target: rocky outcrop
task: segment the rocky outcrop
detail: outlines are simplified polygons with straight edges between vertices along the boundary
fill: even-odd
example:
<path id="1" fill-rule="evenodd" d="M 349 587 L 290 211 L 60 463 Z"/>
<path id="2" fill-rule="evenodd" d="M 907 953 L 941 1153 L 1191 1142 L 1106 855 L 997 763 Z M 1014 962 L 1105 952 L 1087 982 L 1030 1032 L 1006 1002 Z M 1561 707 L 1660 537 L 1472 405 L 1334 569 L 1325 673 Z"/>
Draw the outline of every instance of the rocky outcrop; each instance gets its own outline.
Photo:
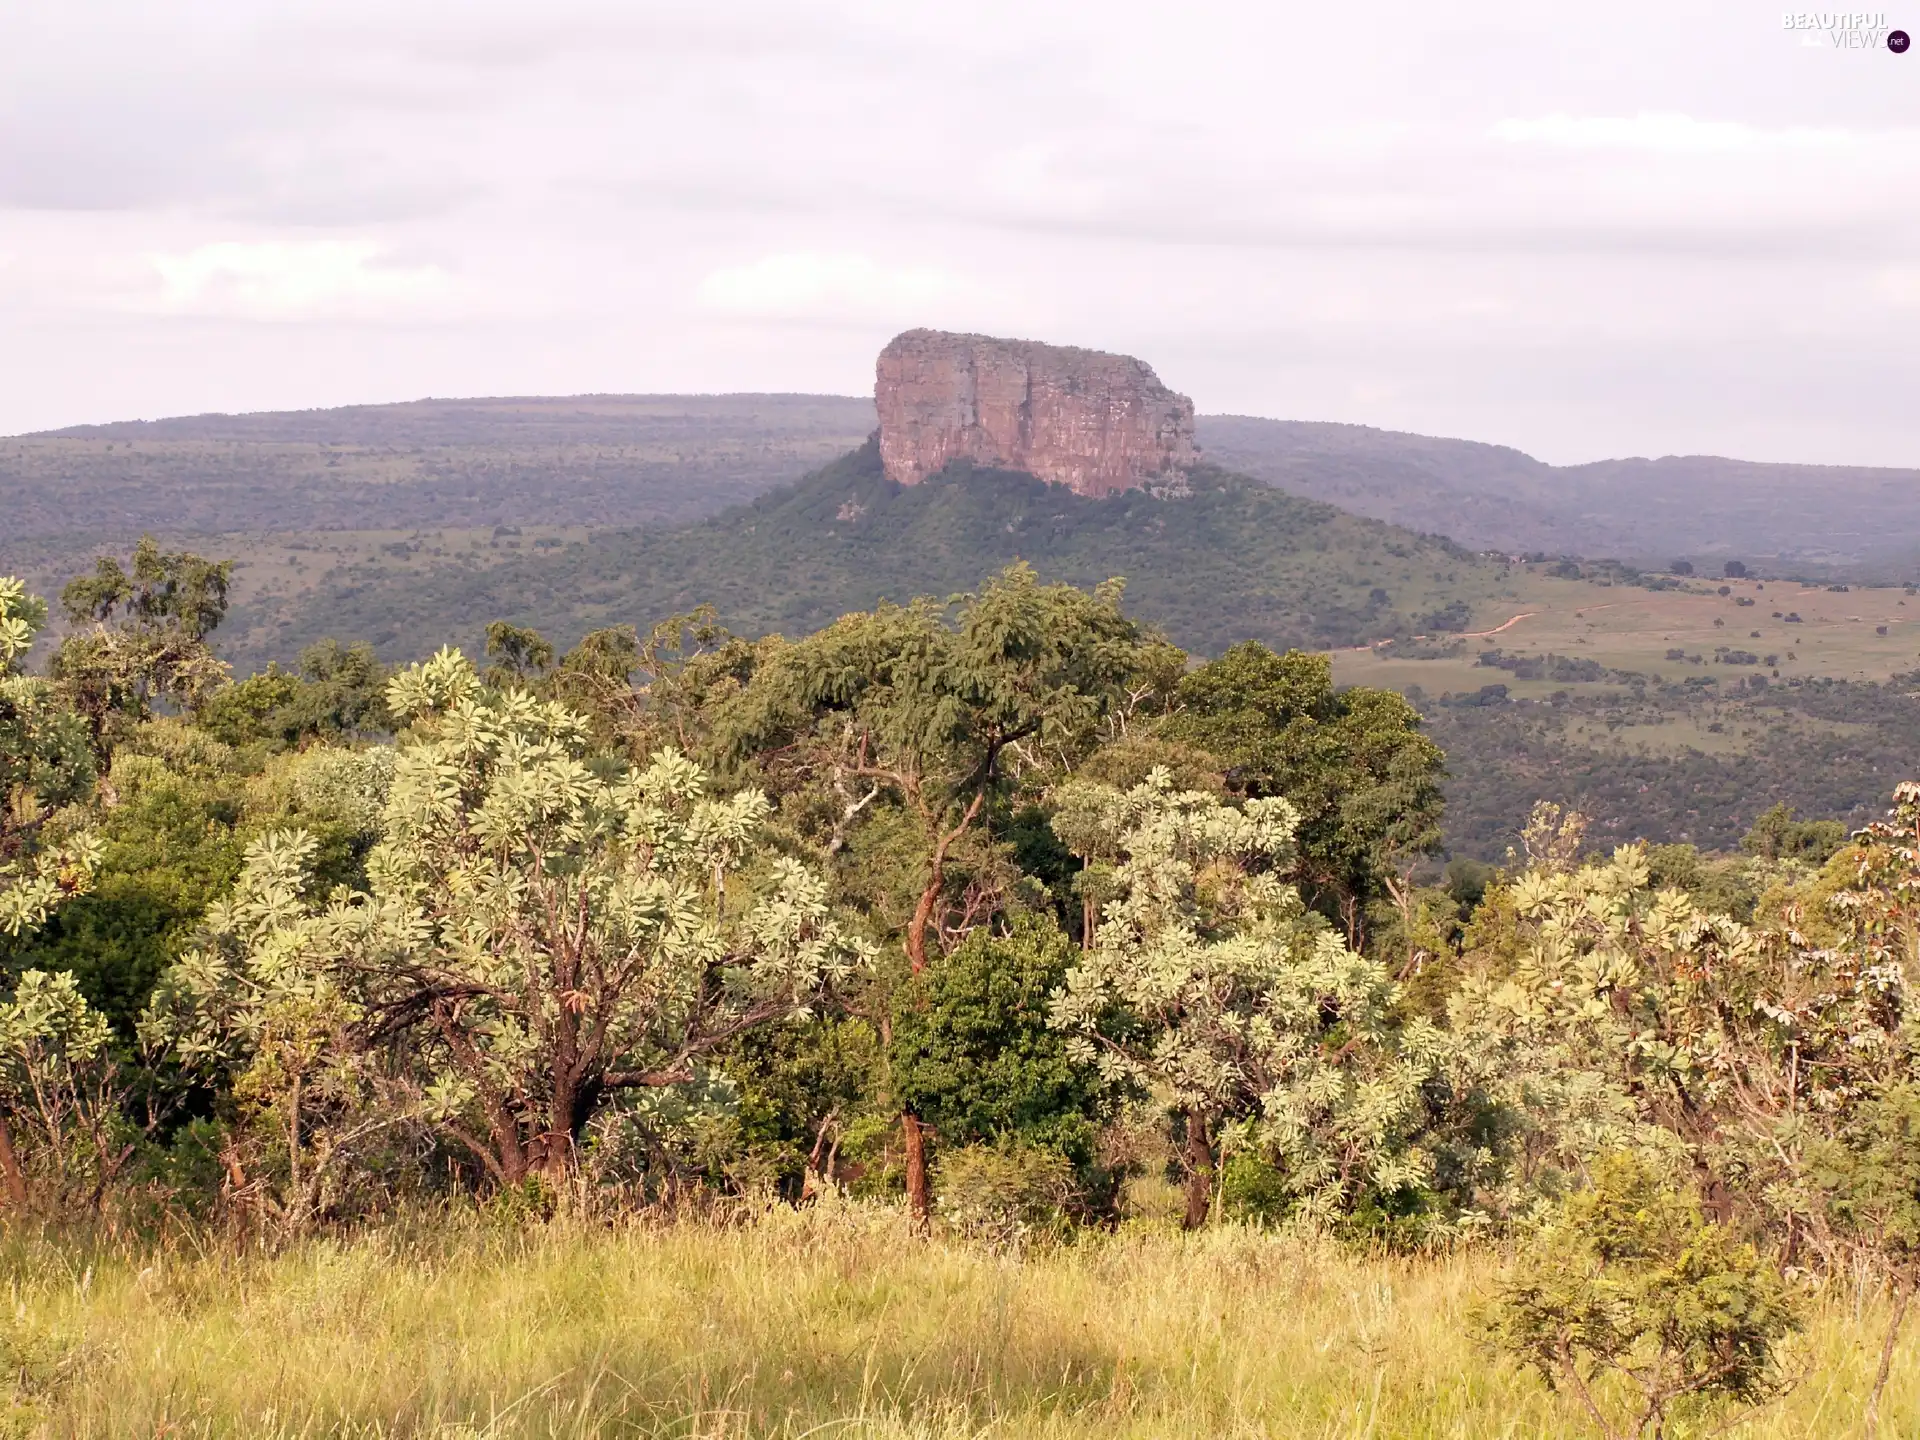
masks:
<path id="1" fill-rule="evenodd" d="M 878 356 L 876 392 L 881 456 L 890 479 L 914 485 L 956 459 L 1027 472 L 1092 497 L 1144 486 L 1177 485 L 1184 470 L 1196 461 L 1193 403 L 1165 387 L 1147 364 L 1127 356 L 1037 343 L 916 329 L 895 337 Z"/>

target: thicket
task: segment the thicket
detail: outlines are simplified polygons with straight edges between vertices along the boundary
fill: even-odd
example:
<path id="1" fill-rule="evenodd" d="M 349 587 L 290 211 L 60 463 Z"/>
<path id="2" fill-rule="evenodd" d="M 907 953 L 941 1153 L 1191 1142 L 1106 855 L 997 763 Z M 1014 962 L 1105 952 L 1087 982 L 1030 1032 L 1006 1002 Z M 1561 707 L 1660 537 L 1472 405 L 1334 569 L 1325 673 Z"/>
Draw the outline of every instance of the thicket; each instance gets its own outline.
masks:
<path id="1" fill-rule="evenodd" d="M 1773 811 L 1737 861 L 1629 843 L 1595 855 L 1580 813 L 1537 806 L 1505 867 L 1454 864 L 1436 886 L 1444 757 L 1403 698 L 1334 687 L 1325 657 L 1245 643 L 1200 666 L 1123 611 L 1119 586 L 1044 585 L 1016 566 L 969 594 L 851 613 L 800 639 L 741 640 L 696 610 L 651 631 L 599 630 L 564 652 L 524 626 L 494 625 L 484 668 L 451 649 L 388 674 L 365 653 L 320 646 L 299 672 L 230 679 L 207 645 L 226 608 L 224 567 L 148 545 L 67 588 L 69 631 L 43 680 L 18 673 L 46 613 L 13 582 L 0 587 L 1 921 L 11 982 L 0 1012 L 0 1180 L 10 1214 L 140 1225 L 170 1211 L 277 1243 L 426 1203 L 585 1216 L 898 1196 L 912 1222 L 1012 1247 L 1130 1218 L 1297 1227 L 1395 1249 L 1529 1239 L 1491 1307 L 1485 1333 L 1571 1391 L 1609 1433 L 1654 1434 L 1697 1408 L 1762 1402 L 1787 1382 L 1777 1353 L 1821 1277 L 1873 1272 L 1894 1286 L 1896 1327 L 1913 1284 L 1915 1052 L 1906 996 L 1920 958 L 1920 785 L 1900 784 L 1888 817 L 1848 838 Z"/>

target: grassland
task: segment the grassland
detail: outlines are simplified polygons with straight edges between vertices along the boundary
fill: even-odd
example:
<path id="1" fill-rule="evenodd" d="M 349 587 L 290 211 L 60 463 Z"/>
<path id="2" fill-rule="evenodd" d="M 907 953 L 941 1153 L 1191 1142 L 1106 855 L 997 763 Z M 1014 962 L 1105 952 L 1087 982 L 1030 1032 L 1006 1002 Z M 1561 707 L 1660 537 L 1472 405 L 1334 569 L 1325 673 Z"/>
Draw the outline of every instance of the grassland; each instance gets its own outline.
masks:
<path id="1" fill-rule="evenodd" d="M 1227 1228 L 1193 1237 L 1133 1229 L 1020 1258 L 908 1238 L 896 1211 L 838 1208 L 773 1214 L 727 1228 L 699 1222 L 598 1231 L 499 1231 L 448 1220 L 262 1255 L 207 1242 L 88 1251 L 12 1236 L 0 1253 L 14 1303 L 1 1328 L 17 1431 L 54 1436 L 533 1436 L 1230 1437 L 1546 1437 L 1585 1433 L 1576 1412 L 1537 1380 L 1478 1348 L 1471 1318 L 1499 1264 L 1485 1252 L 1430 1258 L 1358 1257 L 1319 1242 Z M 1788 1362 L 1806 1373 L 1788 1399 L 1739 1431 L 1760 1440 L 1844 1434 L 1856 1427 L 1881 1332 L 1879 1306 L 1838 1290 L 1822 1298 Z M 1909 1345 L 1897 1354 L 1883 1434 L 1912 1434 L 1920 1424 L 1920 1364 Z"/>
<path id="2" fill-rule="evenodd" d="M 1603 683 L 1517 678 L 1479 663 L 1484 652 L 1541 657 L 1553 654 L 1667 682 L 1702 676 L 1738 677 L 1742 670 L 1713 664 L 1716 648 L 1777 656 L 1777 664 L 1758 668 L 1784 679 L 1820 677 L 1877 681 L 1920 667 L 1920 598 L 1899 587 L 1830 589 L 1787 581 L 1732 580 L 1690 583 L 1683 589 L 1656 590 L 1553 577 L 1541 566 L 1515 567 L 1511 581 L 1496 597 L 1473 604 L 1474 622 L 1455 656 L 1419 660 L 1365 647 L 1335 654 L 1339 681 L 1405 690 L 1413 685 L 1435 695 L 1504 681 L 1515 698 L 1542 699 L 1557 691 L 1592 692 Z"/>

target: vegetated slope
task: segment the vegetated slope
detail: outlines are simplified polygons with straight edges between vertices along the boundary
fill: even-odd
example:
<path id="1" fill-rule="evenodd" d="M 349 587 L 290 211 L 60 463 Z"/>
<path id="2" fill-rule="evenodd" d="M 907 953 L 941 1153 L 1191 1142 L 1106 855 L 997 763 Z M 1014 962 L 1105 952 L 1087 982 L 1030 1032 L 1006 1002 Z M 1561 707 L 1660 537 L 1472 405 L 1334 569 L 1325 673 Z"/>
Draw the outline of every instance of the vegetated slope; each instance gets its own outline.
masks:
<path id="1" fill-rule="evenodd" d="M 1546 798 L 1588 814 L 1590 843 L 1603 848 L 1640 838 L 1659 843 L 1690 842 L 1710 850 L 1732 850 L 1762 811 L 1783 802 L 1805 818 L 1837 819 L 1857 828 L 1882 814 L 1893 784 L 1920 774 L 1920 675 L 1903 675 L 1883 683 L 1822 679 L 1755 687 L 1755 679 L 1720 687 L 1666 684 L 1617 687 L 1610 693 L 1561 692 L 1555 701 L 1510 701 L 1478 695 L 1437 700 L 1412 691 L 1448 758 L 1446 840 L 1452 851 L 1494 861 L 1516 843 L 1533 804 Z M 1701 743 L 1673 744 L 1672 732 L 1683 728 Z"/>
<path id="2" fill-rule="evenodd" d="M 1917 571 L 1912 560 L 1920 548 L 1920 470 L 1760 463 L 1705 456 L 1605 460 L 1572 467 L 1553 467 L 1507 447 L 1379 430 L 1362 426 L 1205 415 L 1196 422 L 1199 440 L 1213 461 L 1291 491 L 1411 528 L 1446 534 L 1465 545 L 1514 553 L 1544 552 L 1662 563 L 1669 559 L 1770 561 L 1783 570 L 1827 567 L 1903 578 Z"/>
<path id="3" fill-rule="evenodd" d="M 753 497 L 858 444 L 874 427 L 870 400 L 803 394 L 442 400 L 297 412 L 205 416 L 99 425 L 0 440 L 0 490 L 11 540 L 81 533 L 101 540 L 153 530 L 206 533 L 511 525 L 625 525 L 681 523 Z"/>
<path id="4" fill-rule="evenodd" d="M 286 658 L 320 635 L 369 639 L 388 657 L 412 656 L 446 641 L 473 647 L 487 621 L 504 617 L 569 640 L 591 627 L 625 622 L 642 626 L 706 602 L 740 633 L 805 632 L 879 600 L 962 592 L 1016 559 L 1030 561 L 1045 578 L 1086 585 L 1125 576 L 1129 608 L 1195 652 L 1214 653 L 1242 637 L 1309 647 L 1351 645 L 1439 626 L 1464 627 L 1471 603 L 1497 594 L 1506 569 L 1446 542 L 1368 520 L 1208 467 L 1194 473 L 1190 497 L 1162 499 L 1138 490 L 1095 500 L 1021 474 L 957 466 L 916 487 L 886 480 L 872 441 L 813 475 L 718 517 L 678 530 L 610 531 L 557 551 L 517 556 L 488 567 L 421 562 L 405 575 L 362 567 L 339 571 L 321 596 L 242 608 L 224 635 L 229 652 L 246 661 Z"/>

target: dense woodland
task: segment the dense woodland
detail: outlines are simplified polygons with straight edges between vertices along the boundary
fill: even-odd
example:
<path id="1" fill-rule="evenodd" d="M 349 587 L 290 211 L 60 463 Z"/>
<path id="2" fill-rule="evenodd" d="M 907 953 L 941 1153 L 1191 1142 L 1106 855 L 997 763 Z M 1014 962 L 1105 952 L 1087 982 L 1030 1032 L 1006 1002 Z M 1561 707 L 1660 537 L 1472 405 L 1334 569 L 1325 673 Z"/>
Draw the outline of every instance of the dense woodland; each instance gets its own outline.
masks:
<path id="1" fill-rule="evenodd" d="M 0 1195 L 10 1216 L 131 1227 L 187 1223 L 269 1244 L 353 1230 L 409 1205 L 470 1206 L 503 1217 L 699 1214 L 735 1202 L 801 1207 L 830 1194 L 899 1203 L 918 1230 L 1014 1249 L 1128 1225 L 1294 1227 L 1394 1252 L 1528 1239 L 1482 1320 L 1487 1341 L 1539 1370 L 1606 1434 L 1658 1434 L 1676 1417 L 1763 1402 L 1792 1380 L 1777 1358 L 1821 1276 L 1876 1276 L 1898 1297 L 1887 1352 L 1920 1268 L 1920 1079 L 1905 993 L 1920 964 L 1920 787 L 1881 777 L 1890 812 L 1858 830 L 1770 808 L 1726 855 L 1683 845 L 1600 844 L 1589 816 L 1541 804 L 1502 865 L 1442 857 L 1447 728 L 1390 691 L 1334 688 L 1325 656 L 1245 641 L 1198 662 L 1130 613 L 1119 585 L 1044 584 L 1020 564 L 952 597 L 874 606 L 756 641 L 729 633 L 698 607 L 650 630 L 595 629 L 566 646 L 509 619 L 488 627 L 483 648 L 388 666 L 367 647 L 316 640 L 298 664 L 236 679 L 209 644 L 227 610 L 228 566 L 146 543 L 64 588 L 65 630 L 40 677 L 24 673 L 48 611 L 16 581 L 0 582 L 0 923 L 9 997 L 0 1005 Z M 1856 716 L 1880 694 L 1817 687 L 1786 703 Z"/>

